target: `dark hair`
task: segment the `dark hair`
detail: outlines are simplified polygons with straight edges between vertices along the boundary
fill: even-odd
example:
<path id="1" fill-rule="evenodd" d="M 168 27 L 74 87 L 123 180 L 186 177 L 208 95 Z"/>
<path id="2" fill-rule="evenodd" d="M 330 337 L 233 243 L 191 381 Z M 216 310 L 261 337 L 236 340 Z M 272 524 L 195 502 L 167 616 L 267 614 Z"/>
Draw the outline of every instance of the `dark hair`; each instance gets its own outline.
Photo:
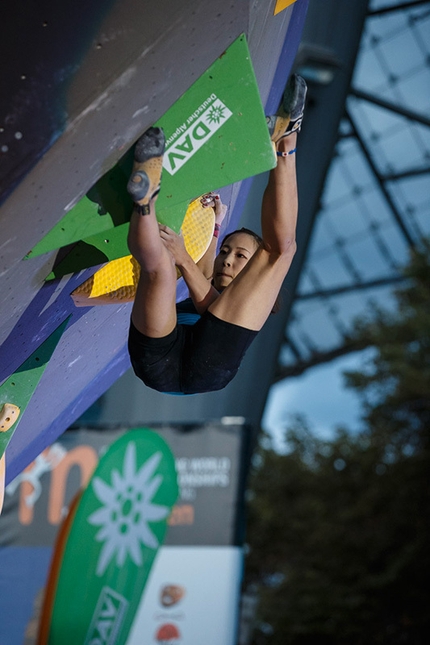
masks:
<path id="1" fill-rule="evenodd" d="M 257 244 L 257 246 L 262 246 L 263 244 L 263 239 L 256 233 L 250 229 L 246 228 L 247 227 L 243 227 L 239 229 L 238 229 L 226 234 L 224 238 L 222 240 L 221 244 L 224 244 L 227 239 L 231 236 L 237 233 L 244 233 L 249 235 L 254 238 Z"/>

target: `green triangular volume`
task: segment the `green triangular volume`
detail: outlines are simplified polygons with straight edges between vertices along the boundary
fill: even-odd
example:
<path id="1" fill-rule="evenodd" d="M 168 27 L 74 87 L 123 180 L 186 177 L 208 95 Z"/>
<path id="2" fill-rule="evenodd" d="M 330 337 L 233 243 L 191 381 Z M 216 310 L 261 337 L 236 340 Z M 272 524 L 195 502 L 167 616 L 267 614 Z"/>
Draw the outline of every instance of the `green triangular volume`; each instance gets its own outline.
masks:
<path id="1" fill-rule="evenodd" d="M 0 388 L 0 409 L 6 402 L 20 407 L 20 416 L 17 422 L 10 429 L 5 432 L 0 433 L 0 457 L 4 452 L 33 394 L 36 389 L 65 329 L 70 318 L 70 315 L 11 376 L 4 382 Z"/>

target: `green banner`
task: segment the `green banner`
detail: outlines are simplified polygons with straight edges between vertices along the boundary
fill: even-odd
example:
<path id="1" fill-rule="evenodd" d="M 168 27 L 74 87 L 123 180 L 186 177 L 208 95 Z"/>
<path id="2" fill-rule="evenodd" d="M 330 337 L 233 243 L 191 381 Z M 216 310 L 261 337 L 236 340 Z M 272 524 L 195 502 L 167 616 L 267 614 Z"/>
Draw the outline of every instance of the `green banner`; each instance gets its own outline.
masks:
<path id="1" fill-rule="evenodd" d="M 178 489 L 174 458 L 168 446 L 161 437 L 147 429 L 135 429 L 128 432 L 115 442 L 101 459 L 79 503 L 66 544 L 55 593 L 49 632 L 46 642 L 52 645 L 93 645 L 111 644 L 120 645 L 125 642 L 157 552 L 164 539 L 169 515 L 178 495 Z"/>

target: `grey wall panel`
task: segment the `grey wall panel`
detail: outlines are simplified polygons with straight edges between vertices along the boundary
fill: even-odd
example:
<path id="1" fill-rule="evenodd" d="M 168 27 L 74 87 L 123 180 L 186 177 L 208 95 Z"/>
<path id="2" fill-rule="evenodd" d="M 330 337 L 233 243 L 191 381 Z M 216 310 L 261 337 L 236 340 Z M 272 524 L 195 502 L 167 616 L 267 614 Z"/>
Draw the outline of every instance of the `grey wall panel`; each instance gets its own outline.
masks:
<path id="1" fill-rule="evenodd" d="M 2 194 L 7 194 L 10 185 L 15 186 L 17 180 L 15 166 L 22 168 L 20 181 L 1 208 L 0 217 L 3 241 L 0 256 L 0 271 L 8 270 L 18 262 L 124 153 L 145 129 L 158 119 L 248 26 L 248 3 L 230 0 L 188 2 L 184 0 L 173 3 L 165 0 L 156 3 L 123 0 L 114 4 L 108 14 L 92 35 L 86 53 L 56 69 L 53 61 L 54 71 L 39 81 L 36 89 L 21 90 L 17 97 L 9 96 L 7 87 L 2 88 L 2 97 L 10 97 L 9 111 L 5 109 L 3 119 L 7 121 L 1 133 L 2 145 L 8 148 L 2 155 Z M 57 87 L 58 93 L 51 101 L 61 103 L 61 116 L 46 142 L 35 141 L 30 150 L 22 149 L 23 160 L 19 151 L 38 131 L 37 118 L 42 128 L 47 120 L 44 95 L 56 78 L 66 75 L 67 81 Z M 69 43 L 64 39 L 62 48 L 69 49 Z M 22 179 L 22 173 L 30 166 L 31 170 Z M 15 139 L 16 132 L 21 132 L 23 138 Z M 86 14 L 82 10 L 81 18 L 84 25 Z M 7 174 L 9 158 L 13 164 Z M 59 38 L 58 33 L 54 31 L 52 38 Z"/>

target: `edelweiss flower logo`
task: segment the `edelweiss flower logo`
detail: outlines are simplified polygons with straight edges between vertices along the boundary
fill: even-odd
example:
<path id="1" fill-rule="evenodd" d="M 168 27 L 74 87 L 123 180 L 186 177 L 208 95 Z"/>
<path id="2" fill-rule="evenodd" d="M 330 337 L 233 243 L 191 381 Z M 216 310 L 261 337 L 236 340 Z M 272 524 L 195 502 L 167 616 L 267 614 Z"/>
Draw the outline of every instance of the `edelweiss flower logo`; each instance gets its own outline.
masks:
<path id="1" fill-rule="evenodd" d="M 151 456 L 136 473 L 136 446 L 134 442 L 130 442 L 125 453 L 122 477 L 118 470 L 111 471 L 111 486 L 97 476 L 93 481 L 93 491 L 103 506 L 88 517 L 88 523 L 101 527 L 95 537 L 97 541 L 104 542 L 97 565 L 96 574 L 101 577 L 112 559 L 116 556 L 116 566 L 124 565 L 127 554 L 138 567 L 142 564 L 141 543 L 155 550 L 159 545 L 156 537 L 147 523 L 163 520 L 169 513 L 168 507 L 152 503 L 152 499 L 162 483 L 163 477 L 159 474 L 153 477 L 163 453 L 158 452 Z"/>
<path id="2" fill-rule="evenodd" d="M 214 104 L 210 109 L 206 116 L 208 123 L 215 123 L 220 124 L 221 120 L 225 119 L 225 107 L 221 104 Z"/>

